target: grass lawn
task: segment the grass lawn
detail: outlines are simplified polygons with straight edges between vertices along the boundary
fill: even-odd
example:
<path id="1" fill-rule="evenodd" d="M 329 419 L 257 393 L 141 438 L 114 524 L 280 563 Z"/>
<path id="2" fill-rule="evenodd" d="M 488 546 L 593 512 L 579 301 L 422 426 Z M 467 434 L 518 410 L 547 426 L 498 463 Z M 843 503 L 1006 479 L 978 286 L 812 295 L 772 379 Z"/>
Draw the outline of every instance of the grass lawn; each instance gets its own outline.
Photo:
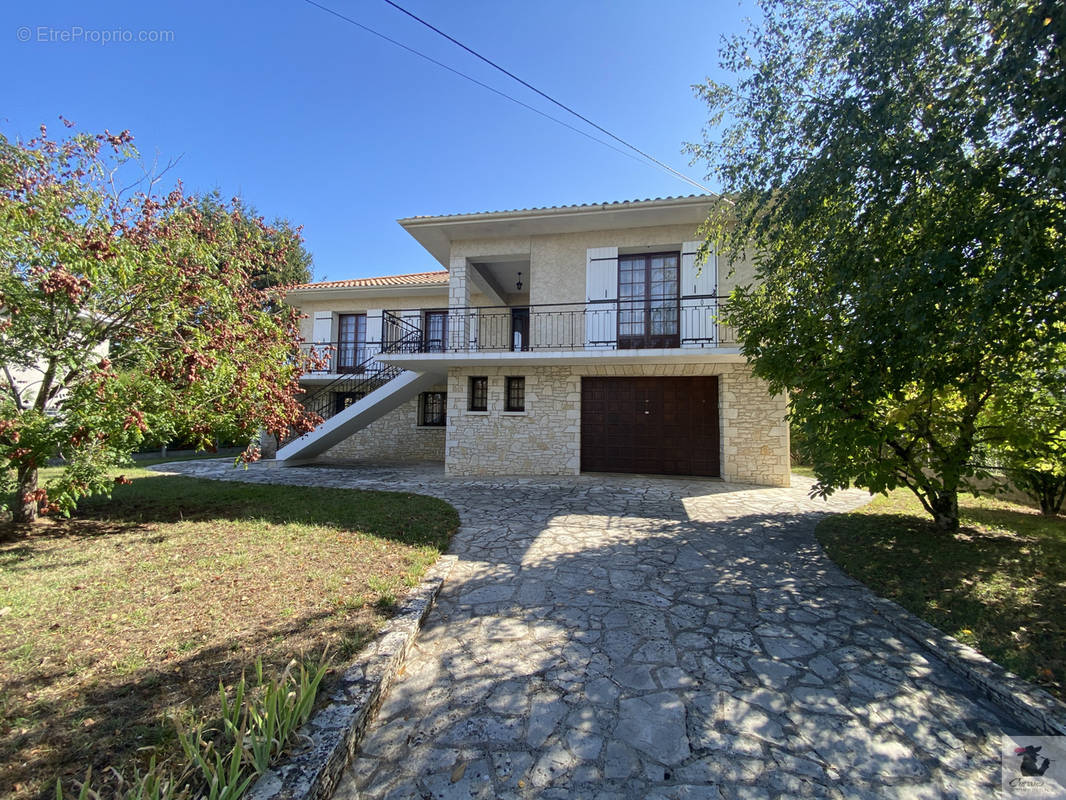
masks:
<path id="1" fill-rule="evenodd" d="M 915 497 L 908 490 L 898 490 L 886 497 L 880 496 L 858 511 L 825 519 L 817 527 L 817 537 L 832 559 L 852 576 L 1015 673 L 1042 686 L 1061 699 L 1066 699 L 1066 518 L 1048 519 L 1032 508 L 986 498 L 960 497 L 961 530 L 951 535 L 937 531 Z"/>
<path id="2" fill-rule="evenodd" d="M 98 775 L 108 766 L 127 767 L 155 752 L 166 758 L 179 750 L 168 715 L 190 721 L 216 712 L 219 679 L 229 686 L 261 655 L 268 671 L 279 671 L 292 657 L 317 657 L 328 644 L 332 661 L 348 659 L 385 621 L 395 600 L 435 561 L 459 523 L 455 510 L 440 500 L 410 494 L 220 482 L 161 475 L 134 467 L 124 472 L 134 483 L 116 487 L 112 501 L 86 500 L 72 520 L 51 519 L 31 529 L 0 525 L 0 795 L 17 798 L 54 796 L 55 777 L 82 777 L 90 764 Z"/>

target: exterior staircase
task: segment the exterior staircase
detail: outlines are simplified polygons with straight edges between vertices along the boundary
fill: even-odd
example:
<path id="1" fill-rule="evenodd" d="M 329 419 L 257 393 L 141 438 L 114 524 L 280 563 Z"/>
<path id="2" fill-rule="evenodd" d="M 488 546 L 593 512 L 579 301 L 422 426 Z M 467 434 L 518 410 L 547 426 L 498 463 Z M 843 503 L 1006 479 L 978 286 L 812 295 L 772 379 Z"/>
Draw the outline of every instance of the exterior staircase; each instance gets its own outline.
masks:
<path id="1" fill-rule="evenodd" d="M 292 463 L 314 458 L 391 411 L 445 380 L 445 373 L 415 372 L 379 362 L 375 355 L 355 367 L 352 373 L 344 375 L 318 389 L 303 400 L 304 407 L 324 419 L 313 431 L 283 439 L 275 459 L 281 463 Z M 386 325 L 390 330 L 389 344 L 382 348 L 382 353 L 403 352 L 417 346 L 422 331 L 387 313 Z M 338 398 L 350 398 L 350 404 L 341 403 Z"/>

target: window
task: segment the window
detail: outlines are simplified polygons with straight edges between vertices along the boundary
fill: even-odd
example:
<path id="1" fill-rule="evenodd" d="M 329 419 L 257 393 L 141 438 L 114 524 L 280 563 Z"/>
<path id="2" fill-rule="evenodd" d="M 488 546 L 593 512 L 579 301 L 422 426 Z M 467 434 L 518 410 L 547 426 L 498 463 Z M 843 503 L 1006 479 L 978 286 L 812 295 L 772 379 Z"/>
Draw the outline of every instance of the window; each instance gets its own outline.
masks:
<path id="1" fill-rule="evenodd" d="M 505 410 L 509 412 L 520 412 L 525 410 L 525 381 L 524 377 L 506 377 L 506 399 Z"/>
<path id="2" fill-rule="evenodd" d="M 679 253 L 623 255 L 619 257 L 619 282 L 618 345 L 620 349 L 649 347 L 658 348 L 679 346 Z"/>
<path id="3" fill-rule="evenodd" d="M 421 394 L 419 425 L 423 426 L 440 427 L 446 425 L 446 392 L 425 392 Z"/>
<path id="4" fill-rule="evenodd" d="M 338 318 L 337 372 L 341 373 L 362 372 L 367 358 L 366 341 L 366 314 L 341 314 Z"/>
<path id="5" fill-rule="evenodd" d="M 365 396 L 365 392 L 334 392 L 334 414 L 338 414 Z"/>
<path id="6" fill-rule="evenodd" d="M 427 311 L 425 315 L 424 336 L 424 352 L 445 352 L 447 348 L 447 311 Z"/>
<path id="7" fill-rule="evenodd" d="M 469 378 L 468 396 L 469 400 L 468 409 L 471 411 L 487 411 L 487 399 L 488 379 L 484 376 L 473 376 Z"/>

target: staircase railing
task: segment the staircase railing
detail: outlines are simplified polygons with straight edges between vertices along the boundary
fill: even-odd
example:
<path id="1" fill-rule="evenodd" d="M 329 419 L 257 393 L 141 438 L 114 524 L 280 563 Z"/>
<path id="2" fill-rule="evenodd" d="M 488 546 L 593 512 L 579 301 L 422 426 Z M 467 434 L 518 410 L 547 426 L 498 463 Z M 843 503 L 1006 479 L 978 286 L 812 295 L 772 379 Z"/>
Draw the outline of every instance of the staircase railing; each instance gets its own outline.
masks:
<path id="1" fill-rule="evenodd" d="M 382 323 L 383 343 L 382 352 L 391 353 L 417 352 L 421 349 L 422 341 L 422 332 L 419 327 L 410 323 L 407 319 L 389 312 L 385 310 Z"/>
<path id="2" fill-rule="evenodd" d="M 352 373 L 343 375 L 318 389 L 300 401 L 308 413 L 325 420 L 341 412 L 350 405 L 404 372 L 404 367 L 377 362 L 375 354 L 354 367 Z M 383 327 L 384 343 L 381 352 L 416 352 L 421 342 L 421 329 L 396 316 L 384 311 Z M 285 446 L 305 433 L 290 429 L 289 434 L 280 440 L 279 445 Z"/>

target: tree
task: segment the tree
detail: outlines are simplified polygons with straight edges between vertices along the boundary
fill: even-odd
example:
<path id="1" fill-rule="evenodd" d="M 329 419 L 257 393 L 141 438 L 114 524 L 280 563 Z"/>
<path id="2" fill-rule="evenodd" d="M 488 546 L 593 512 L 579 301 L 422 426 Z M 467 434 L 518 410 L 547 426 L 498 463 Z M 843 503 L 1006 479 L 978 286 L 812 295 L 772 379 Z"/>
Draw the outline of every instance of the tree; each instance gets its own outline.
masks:
<path id="1" fill-rule="evenodd" d="M 277 256 L 264 259 L 257 272 L 250 275 L 252 286 L 259 290 L 311 282 L 313 258 L 302 244 L 301 228 L 282 218 L 276 218 L 270 225 L 266 242 L 275 248 Z M 200 211 L 223 226 L 232 224 L 242 229 L 255 227 L 260 219 L 258 211 L 238 197 L 234 197 L 229 205 L 223 202 L 217 190 L 199 198 L 198 206 Z"/>
<path id="2" fill-rule="evenodd" d="M 692 153 L 707 160 L 730 198 L 708 221 L 705 234 L 732 257 L 750 248 L 761 283 L 739 289 L 729 302 L 727 318 L 740 329 L 743 352 L 773 391 L 791 393 L 791 421 L 802 431 L 822 495 L 852 483 L 879 493 L 906 485 L 945 531 L 958 527 L 957 494 L 981 473 L 970 454 L 986 437 L 980 419 L 985 408 L 1027 365 L 1043 362 L 1063 338 L 1062 288 L 1066 283 L 1066 187 L 1062 165 L 1066 138 L 1066 5 L 1032 0 L 1010 4 L 996 0 L 765 0 L 762 23 L 722 44 L 721 65 L 736 77 L 733 85 L 711 81 L 695 88 L 711 109 L 710 125 Z"/>
<path id="3" fill-rule="evenodd" d="M 1038 503 L 1042 513 L 1051 516 L 1058 514 L 1066 503 L 1066 348 L 1062 348 L 1057 358 L 1047 363 L 1038 365 L 996 394 L 986 410 L 983 422 L 990 442 L 989 453 L 1011 482 Z"/>
<path id="4" fill-rule="evenodd" d="M 299 334 L 295 311 L 271 311 L 267 294 L 252 287 L 250 275 L 270 273 L 286 256 L 275 230 L 230 208 L 231 214 L 210 218 L 177 187 L 161 198 L 144 191 L 128 195 L 116 188 L 137 157 L 130 134 L 75 134 L 62 142 L 50 139 L 42 125 L 40 137 L 22 143 L 0 136 L 0 357 L 7 380 L 0 382 L 0 468 L 8 490 L 15 488 L 14 519 L 31 522 L 39 512 L 70 512 L 80 495 L 110 491 L 109 469 L 124 462 L 146 435 L 184 437 L 208 449 L 219 439 L 250 441 L 260 427 L 275 432 L 309 425 L 298 402 Z M 38 468 L 54 455 L 64 458 L 62 476 L 45 487 L 38 486 Z M 19 371 L 35 375 L 33 386 L 22 386 L 13 376 Z"/>

